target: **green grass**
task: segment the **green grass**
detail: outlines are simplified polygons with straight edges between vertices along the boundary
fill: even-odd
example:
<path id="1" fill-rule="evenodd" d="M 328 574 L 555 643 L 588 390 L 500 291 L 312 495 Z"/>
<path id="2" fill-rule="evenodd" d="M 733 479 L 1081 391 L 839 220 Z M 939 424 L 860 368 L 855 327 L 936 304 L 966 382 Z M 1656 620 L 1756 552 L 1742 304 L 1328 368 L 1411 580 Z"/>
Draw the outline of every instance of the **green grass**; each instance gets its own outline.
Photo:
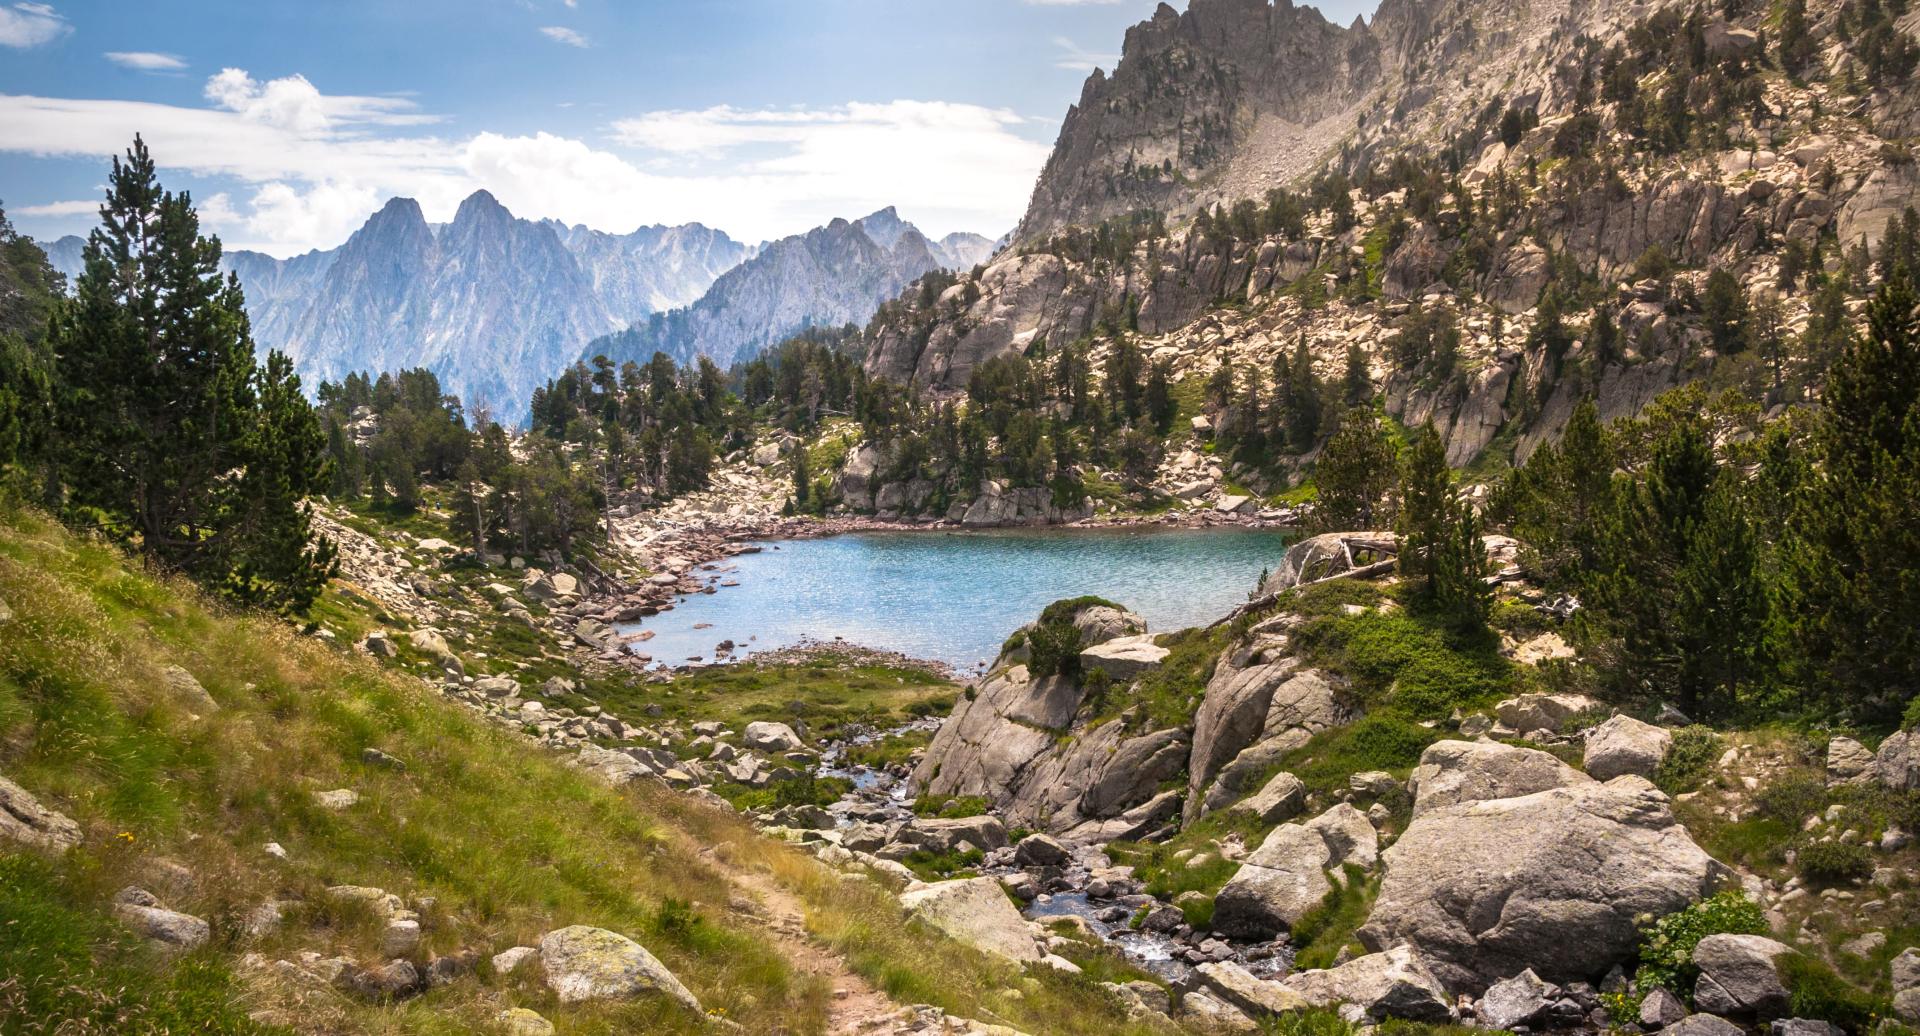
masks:
<path id="1" fill-rule="evenodd" d="M 810 741 L 837 737 L 852 725 L 884 727 L 950 711 L 959 689 L 949 681 L 924 669 L 875 662 L 865 655 L 851 650 L 844 652 L 821 652 L 796 662 L 741 662 L 694 669 L 663 685 L 629 674 L 583 681 L 578 695 L 558 699 L 561 704 L 576 706 L 597 703 L 622 716 L 722 722 L 735 729 L 760 720 L 790 723 Z"/>
<path id="2" fill-rule="evenodd" d="M 1340 875 L 1332 875 L 1333 886 L 1321 902 L 1306 913 L 1290 929 L 1290 941 L 1298 948 L 1294 963 L 1299 970 L 1331 968 L 1342 950 L 1355 945 L 1355 933 L 1366 920 L 1379 889 L 1379 876 L 1370 876 L 1360 867 L 1350 864 L 1344 867 Z"/>
<path id="3" fill-rule="evenodd" d="M 1147 728 L 1157 730 L 1191 723 L 1219 655 L 1231 640 L 1232 631 L 1225 626 L 1213 629 L 1195 628 L 1164 634 L 1156 638 L 1155 643 L 1170 650 L 1161 664 L 1140 677 L 1130 693 L 1109 694 L 1093 719 L 1095 723 L 1111 718 L 1131 707 L 1141 707 Z"/>
<path id="4" fill-rule="evenodd" d="M 983 796 L 944 796 L 922 795 L 914 801 L 912 808 L 917 816 L 947 819 L 962 819 L 987 815 L 992 804 Z"/>
<path id="5" fill-rule="evenodd" d="M 1302 780 L 1310 794 L 1334 794 L 1344 789 L 1351 774 L 1373 770 L 1384 771 L 1405 779 L 1427 746 L 1443 738 L 1441 734 L 1397 715 L 1383 712 L 1368 715 L 1352 724 L 1319 732 L 1299 749 L 1283 758 L 1275 771 L 1291 772 Z"/>

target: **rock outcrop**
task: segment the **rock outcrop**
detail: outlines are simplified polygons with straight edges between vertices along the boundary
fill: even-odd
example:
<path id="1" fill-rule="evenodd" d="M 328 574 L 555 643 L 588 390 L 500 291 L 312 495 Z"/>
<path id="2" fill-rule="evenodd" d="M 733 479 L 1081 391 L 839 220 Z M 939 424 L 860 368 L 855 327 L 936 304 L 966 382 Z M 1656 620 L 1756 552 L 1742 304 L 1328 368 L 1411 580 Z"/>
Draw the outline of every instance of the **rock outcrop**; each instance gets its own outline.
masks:
<path id="1" fill-rule="evenodd" d="M 1040 961 L 1046 954 L 1037 944 L 1031 929 L 1010 902 L 995 879 L 982 877 L 939 882 L 909 889 L 900 896 L 901 904 L 908 912 L 949 935 L 980 950 L 1023 963 Z"/>
<path id="2" fill-rule="evenodd" d="M 45 807 L 36 797 L 6 778 L 0 776 L 0 838 L 48 850 L 60 851 L 79 845 L 82 833 L 77 823 L 57 811 Z"/>
<path id="3" fill-rule="evenodd" d="M 1364 945 L 1381 949 L 1405 945 L 1417 950 L 1451 991 L 1475 993 L 1529 968 L 1550 981 L 1592 980 L 1631 955 L 1638 941 L 1637 918 L 1669 914 L 1718 889 L 1731 874 L 1699 848 L 1672 814 L 1665 796 L 1642 778 L 1627 775 L 1602 784 L 1587 779 L 1511 797 L 1465 800 L 1441 806 L 1431 799 L 1384 856 L 1386 874 L 1370 918 L 1358 933 Z"/>
<path id="4" fill-rule="evenodd" d="M 624 999 L 647 993 L 662 994 L 698 1014 L 702 1008 L 693 994 L 644 947 L 625 936 L 604 929 L 577 925 L 549 932 L 540 940 L 540 957 L 548 985 L 563 1004 L 603 999 Z"/>
<path id="5" fill-rule="evenodd" d="M 1346 864 L 1370 868 L 1378 858 L 1377 832 L 1364 814 L 1344 802 L 1309 822 L 1285 824 L 1273 829 L 1216 896 L 1212 926 L 1215 931 L 1234 938 L 1263 939 L 1284 932 L 1310 910 L 1318 906 L 1333 886 L 1328 871 L 1339 872 Z"/>

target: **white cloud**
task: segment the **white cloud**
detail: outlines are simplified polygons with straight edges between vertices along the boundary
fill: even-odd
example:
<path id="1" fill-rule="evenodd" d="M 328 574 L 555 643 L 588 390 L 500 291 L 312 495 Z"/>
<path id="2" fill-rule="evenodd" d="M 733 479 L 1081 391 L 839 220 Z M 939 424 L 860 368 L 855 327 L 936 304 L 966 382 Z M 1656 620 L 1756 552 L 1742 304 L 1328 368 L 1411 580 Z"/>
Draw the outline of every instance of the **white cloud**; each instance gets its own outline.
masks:
<path id="1" fill-rule="evenodd" d="M 17 208 L 9 211 L 11 216 L 48 217 L 57 217 L 91 215 L 97 213 L 102 204 L 101 199 L 65 200 Z"/>
<path id="2" fill-rule="evenodd" d="M 1119 62 L 1119 54 L 1089 52 L 1067 37 L 1055 37 L 1053 41 L 1059 51 L 1055 63 L 1057 68 L 1090 73 L 1099 68 L 1111 68 Z"/>
<path id="3" fill-rule="evenodd" d="M 52 41 L 72 31 L 72 27 L 52 6 L 42 3 L 20 2 L 9 7 L 0 7 L 0 46 L 22 49 L 38 46 Z"/>
<path id="4" fill-rule="evenodd" d="M 1048 149 L 1030 138 L 1046 128 L 1006 111 L 955 103 L 907 101 L 759 111 L 730 108 L 645 113 L 614 124 L 614 148 L 544 132 L 511 136 L 487 131 L 455 139 L 404 130 L 436 119 L 402 98 L 329 96 L 298 75 L 262 83 L 240 69 L 226 69 L 206 81 L 207 107 L 0 95 L 0 152 L 107 159 L 141 132 L 161 167 L 216 179 L 213 195 L 199 200 L 204 222 L 233 247 L 252 247 L 280 255 L 338 245 L 391 195 L 417 198 L 430 220 L 449 220 L 461 199 L 482 186 L 524 218 L 550 217 L 621 233 L 644 223 L 702 221 L 749 241 L 800 232 L 839 216 L 854 218 L 891 203 L 934 236 L 961 229 L 996 235 L 1016 222 Z"/>
<path id="5" fill-rule="evenodd" d="M 590 42 L 586 37 L 572 29 L 560 26 L 545 26 L 540 28 L 539 32 L 554 41 L 578 48 L 586 48 L 590 46 Z"/>
<path id="6" fill-rule="evenodd" d="M 176 55 L 154 52 L 135 51 L 133 52 L 106 52 L 103 56 L 114 64 L 137 71 L 154 72 L 181 71 L 188 67 L 186 62 Z"/>

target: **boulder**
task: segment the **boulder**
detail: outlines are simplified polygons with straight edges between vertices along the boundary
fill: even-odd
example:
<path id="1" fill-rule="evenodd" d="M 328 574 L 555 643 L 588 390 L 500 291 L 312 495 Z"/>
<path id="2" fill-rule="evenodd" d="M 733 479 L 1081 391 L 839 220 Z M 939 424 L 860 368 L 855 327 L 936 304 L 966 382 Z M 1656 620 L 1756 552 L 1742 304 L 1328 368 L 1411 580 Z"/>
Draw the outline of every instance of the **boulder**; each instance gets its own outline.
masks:
<path id="1" fill-rule="evenodd" d="M 1649 1031 L 1666 1028 L 1683 1020 L 1688 1014 L 1687 1006 L 1678 996 L 1663 988 L 1656 986 L 1648 991 L 1642 999 L 1638 1019 L 1642 1028 Z"/>
<path id="2" fill-rule="evenodd" d="M 1425 749 L 1411 777 L 1414 795 L 1413 816 L 1452 806 L 1488 800 L 1512 798 L 1554 788 L 1591 784 L 1591 779 L 1549 753 L 1534 749 L 1489 742 L 1448 741 L 1439 741 Z"/>
<path id="3" fill-rule="evenodd" d="M 410 632 L 409 639 L 415 649 L 421 651 L 443 668 L 458 673 L 464 672 L 462 664 L 441 634 L 432 629 L 421 629 Z"/>
<path id="4" fill-rule="evenodd" d="M 313 800 L 318 807 L 333 811 L 340 811 L 350 808 L 359 802 L 359 794 L 351 789 L 333 789 L 313 793 Z"/>
<path id="5" fill-rule="evenodd" d="M 1724 1019 L 1708 1013 L 1700 1013 L 1687 1016 L 1682 1020 L 1659 1031 L 1659 1036 L 1745 1036 L 1744 1029 Z"/>
<path id="6" fill-rule="evenodd" d="M 497 975 L 508 975 L 530 961 L 537 961 L 539 957 L 539 949 L 527 946 L 515 946 L 491 957 L 492 968 Z"/>
<path id="7" fill-rule="evenodd" d="M 1259 1025 L 1241 1011 L 1217 996 L 1209 989 L 1201 988 L 1185 993 L 1180 1000 L 1177 1018 L 1204 1032 L 1215 1033 L 1258 1033 Z M 1205 417 L 1195 417 L 1195 422 L 1202 421 Z"/>
<path id="8" fill-rule="evenodd" d="M 1269 663 L 1253 662 L 1237 665 L 1229 657 L 1218 664 L 1195 714 L 1185 818 L 1189 823 L 1212 809 L 1223 808 L 1246 791 L 1284 755 L 1304 745 L 1314 734 L 1351 719 L 1332 683 L 1318 669 L 1297 670 L 1293 658 Z"/>
<path id="9" fill-rule="evenodd" d="M 1770 1018 L 1786 1014 L 1789 994 L 1777 971 L 1777 959 L 1794 951 L 1785 945 L 1765 936 L 1746 934 L 1714 934 L 1701 939 L 1693 954 L 1692 961 L 1701 971 L 1695 987 L 1695 1003 L 1701 1010 L 1723 1015 Z"/>
<path id="10" fill-rule="evenodd" d="M 1261 594 L 1275 594 L 1294 587 L 1348 571 L 1350 559 L 1364 564 L 1379 559 L 1368 556 L 1350 558 L 1349 541 L 1364 541 L 1388 544 L 1396 542 L 1396 534 L 1386 531 L 1348 531 L 1324 533 L 1298 541 L 1289 546 L 1279 563 L 1260 587 Z"/>
<path id="11" fill-rule="evenodd" d="M 992 877 L 944 881 L 910 889 L 900 896 L 901 904 L 908 912 L 950 936 L 975 948 L 1019 962 L 1037 962 L 1046 955 L 1038 946 L 1028 925 Z"/>
<path id="12" fill-rule="evenodd" d="M 547 983 L 562 1003 L 629 998 L 645 992 L 658 992 L 676 1001 L 694 1013 L 701 1013 L 701 1006 L 693 994 L 646 949 L 629 938 L 607 930 L 581 925 L 576 925 L 546 933 L 541 940 L 539 949 Z"/>
<path id="13" fill-rule="evenodd" d="M 1910 947 L 1894 957 L 1890 964 L 1891 988 L 1896 992 L 1920 988 L 1920 949 Z"/>
<path id="14" fill-rule="evenodd" d="M 748 747 L 772 753 L 796 750 L 804 747 L 804 743 L 788 724 L 766 721 L 757 721 L 748 724 L 744 731 L 743 740 Z"/>
<path id="15" fill-rule="evenodd" d="M 1258 978 L 1239 965 L 1231 962 L 1209 962 L 1196 966 L 1195 973 L 1198 981 L 1221 1000 L 1247 1015 L 1257 1018 L 1311 1007 L 1305 996 L 1280 984 Z"/>
<path id="16" fill-rule="evenodd" d="M 1331 969 L 1306 971 L 1289 977 L 1282 984 L 1316 1006 L 1354 1005 L 1375 1021 L 1394 1018 L 1443 1023 L 1453 1021 L 1454 1013 L 1445 988 L 1411 947 L 1399 946 L 1387 951 L 1365 955 Z"/>
<path id="17" fill-rule="evenodd" d="M 208 922 L 198 917 L 160 907 L 147 896 L 147 903 L 124 901 L 114 904 L 114 914 L 137 933 L 163 948 L 172 951 L 189 951 L 204 945 L 210 940 L 211 930 Z"/>
<path id="18" fill-rule="evenodd" d="M 1846 1031 L 1836 1024 L 1822 1020 L 1792 1018 L 1774 1020 L 1769 1027 L 1768 1036 L 1846 1036 Z"/>
<path id="19" fill-rule="evenodd" d="M 1521 734 L 1537 731 L 1557 732 L 1566 720 L 1585 712 L 1600 708 L 1602 703 L 1585 695 L 1535 693 L 1501 701 L 1495 707 L 1495 714 L 1499 722 Z"/>
<path id="20" fill-rule="evenodd" d="M 1613 717 L 1588 731 L 1583 765 L 1589 775 L 1603 781 L 1625 774 L 1634 774 L 1651 778 L 1671 749 L 1673 738 L 1668 730 L 1621 714 Z"/>
<path id="21" fill-rule="evenodd" d="M 1305 824 L 1284 824 L 1270 832 L 1216 896 L 1212 929 L 1228 937 L 1260 939 L 1283 932 L 1321 902 L 1333 886 L 1327 872 L 1351 863 L 1366 868 L 1377 860 L 1377 834 L 1366 816 L 1344 802 Z"/>
<path id="22" fill-rule="evenodd" d="M 0 840 L 17 842 L 47 850 L 62 851 L 79 844 L 82 833 L 77 823 L 64 815 L 42 805 L 33 795 L 4 777 L 0 777 Z"/>
<path id="23" fill-rule="evenodd" d="M 1300 813 L 1305 803 L 1305 785 L 1298 777 L 1290 773 L 1281 772 L 1276 774 L 1255 794 L 1235 804 L 1232 810 L 1252 814 L 1263 823 L 1271 824 L 1289 820 Z"/>
<path id="24" fill-rule="evenodd" d="M 1118 608 L 1101 605 L 1094 605 L 1080 608 L 1073 616 L 1073 625 L 1081 633 L 1081 645 L 1086 646 L 1099 645 L 1118 638 L 1141 635 L 1147 632 L 1147 623 L 1139 615 Z"/>
<path id="25" fill-rule="evenodd" d="M 1078 655 L 1083 670 L 1103 670 L 1116 684 L 1124 686 L 1156 667 L 1170 654 L 1170 650 L 1154 643 L 1155 637 L 1149 633 L 1132 636 L 1118 637 L 1084 649 Z"/>
<path id="26" fill-rule="evenodd" d="M 1068 849 L 1056 839 L 1043 833 L 1035 833 L 1023 838 L 1015 848 L 1015 864 L 1024 867 L 1042 866 L 1047 867 L 1063 866 L 1072 859 Z"/>
<path id="27" fill-rule="evenodd" d="M 409 957 L 419 949 L 421 942 L 421 927 L 418 921 L 410 918 L 390 919 L 381 935 L 381 954 L 390 958 Z"/>
<path id="28" fill-rule="evenodd" d="M 1559 994 L 1558 987 L 1539 978 L 1532 970 L 1528 969 L 1513 977 L 1497 982 L 1490 986 L 1478 1006 L 1476 1018 L 1483 1027 L 1495 1030 L 1511 1030 L 1518 1026 L 1531 1026 L 1533 1022 L 1547 1012 Z"/>
<path id="29" fill-rule="evenodd" d="M 935 852 L 949 852 L 957 850 L 964 842 L 984 851 L 1002 848 L 1009 844 L 1005 827 L 1000 820 L 992 816 L 983 815 L 974 817 L 949 819 L 943 818 L 919 818 L 910 822 L 895 835 L 895 841 Z"/>
<path id="30" fill-rule="evenodd" d="M 519 682 L 509 677 L 495 676 L 475 680 L 471 686 L 471 690 L 490 698 L 505 698 L 517 696 L 521 690 Z"/>
<path id="31" fill-rule="evenodd" d="M 168 693 L 184 707 L 198 714 L 207 715 L 218 711 L 219 705 L 192 674 L 178 665 L 168 665 L 162 668 L 163 683 Z"/>
<path id="32" fill-rule="evenodd" d="M 1844 735 L 1831 738 L 1827 747 L 1826 764 L 1830 784 L 1856 784 L 1869 781 L 1873 778 L 1875 758 L 1859 741 Z"/>
<path id="33" fill-rule="evenodd" d="M 1357 933 L 1363 944 L 1376 950 L 1406 944 L 1415 947 L 1451 991 L 1474 993 L 1528 968 L 1552 982 L 1594 979 L 1631 957 L 1639 940 L 1636 918 L 1671 914 L 1723 886 L 1731 874 L 1696 845 L 1671 812 L 1667 797 L 1642 778 L 1627 775 L 1602 784 L 1581 776 L 1583 782 L 1512 797 L 1468 801 L 1420 810 L 1384 858 L 1387 871 L 1369 921 Z"/>
<path id="34" fill-rule="evenodd" d="M 1881 783 L 1895 790 L 1905 791 L 1920 790 L 1920 731 L 1901 731 L 1887 737 L 1876 752 L 1874 762 L 1874 774 Z"/>

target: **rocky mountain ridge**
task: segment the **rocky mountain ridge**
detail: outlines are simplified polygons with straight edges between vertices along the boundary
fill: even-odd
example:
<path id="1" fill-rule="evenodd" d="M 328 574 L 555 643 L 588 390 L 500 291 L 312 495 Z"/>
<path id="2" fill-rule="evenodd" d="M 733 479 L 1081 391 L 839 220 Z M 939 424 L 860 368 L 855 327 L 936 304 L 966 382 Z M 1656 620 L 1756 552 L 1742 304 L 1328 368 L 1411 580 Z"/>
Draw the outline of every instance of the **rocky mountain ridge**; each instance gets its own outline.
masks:
<path id="1" fill-rule="evenodd" d="M 681 363 L 706 355 L 724 368 L 809 327 L 829 327 L 866 321 L 881 301 L 893 297 L 922 275 L 937 269 L 968 269 L 982 261 L 993 246 L 979 235 L 957 234 L 932 242 L 890 206 L 856 221 L 837 219 L 823 227 L 765 244 L 754 256 L 718 278 L 707 293 L 691 305 L 653 315 L 627 329 L 586 343 L 582 358 L 604 355 L 617 361 L 644 361 L 662 351 Z"/>

